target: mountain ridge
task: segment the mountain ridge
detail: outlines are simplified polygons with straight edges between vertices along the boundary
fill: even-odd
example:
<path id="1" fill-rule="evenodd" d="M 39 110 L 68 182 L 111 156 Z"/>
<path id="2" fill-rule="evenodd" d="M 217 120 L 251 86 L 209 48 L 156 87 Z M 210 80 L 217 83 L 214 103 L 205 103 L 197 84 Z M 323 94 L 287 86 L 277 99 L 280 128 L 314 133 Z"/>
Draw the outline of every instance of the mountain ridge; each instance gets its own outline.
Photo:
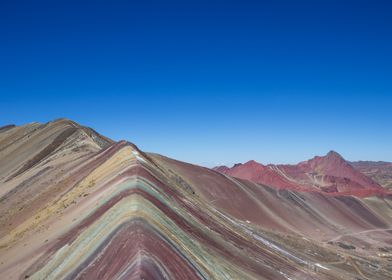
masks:
<path id="1" fill-rule="evenodd" d="M 388 262 L 392 223 L 391 201 L 389 197 L 329 196 L 320 192 L 301 192 L 289 189 L 280 189 L 225 175 L 207 168 L 183 162 L 157 154 L 143 152 L 133 143 L 123 140 L 102 145 L 99 134 L 91 136 L 78 124 L 63 119 L 45 124 L 34 123 L 9 129 L 0 133 L 0 274 L 4 279 L 194 279 L 355 279 L 365 276 L 374 279 L 390 279 L 392 275 Z M 262 166 L 261 170 L 271 171 L 270 167 Z M 248 165 L 259 165 L 250 161 Z"/>

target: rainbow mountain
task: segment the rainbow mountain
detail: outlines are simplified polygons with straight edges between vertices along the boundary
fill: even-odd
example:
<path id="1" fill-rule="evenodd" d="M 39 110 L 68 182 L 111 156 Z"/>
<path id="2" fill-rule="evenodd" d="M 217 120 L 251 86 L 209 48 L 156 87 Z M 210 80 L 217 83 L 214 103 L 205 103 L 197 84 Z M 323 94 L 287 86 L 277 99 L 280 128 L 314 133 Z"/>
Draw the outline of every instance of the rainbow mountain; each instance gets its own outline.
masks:
<path id="1" fill-rule="evenodd" d="M 182 162 L 158 154 L 142 152 L 136 145 L 126 141 L 115 142 L 93 130 L 66 119 L 60 119 L 45 124 L 33 123 L 20 126 L 11 125 L 0 128 L 0 279 L 392 279 L 392 203 L 390 194 L 376 192 L 365 195 L 351 193 L 329 194 L 325 192 L 280 187 L 224 174 L 215 170 Z"/>

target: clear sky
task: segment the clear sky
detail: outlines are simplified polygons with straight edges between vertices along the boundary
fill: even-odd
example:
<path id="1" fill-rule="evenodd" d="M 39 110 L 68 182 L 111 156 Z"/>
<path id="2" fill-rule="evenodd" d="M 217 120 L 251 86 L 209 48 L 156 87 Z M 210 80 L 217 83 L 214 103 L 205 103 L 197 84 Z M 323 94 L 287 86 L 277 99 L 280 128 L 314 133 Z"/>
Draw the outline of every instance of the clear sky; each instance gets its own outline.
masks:
<path id="1" fill-rule="evenodd" d="M 34 121 L 46 122 L 59 117 L 66 117 L 88 126 L 116 140 L 125 139 L 135 143 L 144 150 L 156 152 L 185 161 L 209 166 L 242 162 L 252 159 L 265 163 L 294 163 L 334 149 L 350 160 L 392 160 L 392 1 L 361 0 L 349 1 L 291 1 L 103 1 L 41 0 L 21 1 L 0 1 L 0 125 L 11 123 L 22 124 Z"/>

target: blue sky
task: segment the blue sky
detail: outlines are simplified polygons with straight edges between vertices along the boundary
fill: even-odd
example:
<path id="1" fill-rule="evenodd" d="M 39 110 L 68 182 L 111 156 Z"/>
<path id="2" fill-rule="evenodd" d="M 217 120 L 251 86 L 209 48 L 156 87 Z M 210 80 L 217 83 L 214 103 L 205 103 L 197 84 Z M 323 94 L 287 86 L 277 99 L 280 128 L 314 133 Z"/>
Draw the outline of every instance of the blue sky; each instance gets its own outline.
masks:
<path id="1" fill-rule="evenodd" d="M 116 140 L 127 139 L 147 151 L 156 152 L 185 161 L 210 166 L 218 164 L 231 164 L 252 159 L 265 163 L 294 163 L 334 149 L 350 160 L 392 160 L 392 16 L 392 5 L 389 1 L 116 1 L 1 1 L 0 6 L 0 124 L 16 123 L 20 124 L 36 121 L 44 122 L 60 117 L 66 117 L 88 126 Z"/>

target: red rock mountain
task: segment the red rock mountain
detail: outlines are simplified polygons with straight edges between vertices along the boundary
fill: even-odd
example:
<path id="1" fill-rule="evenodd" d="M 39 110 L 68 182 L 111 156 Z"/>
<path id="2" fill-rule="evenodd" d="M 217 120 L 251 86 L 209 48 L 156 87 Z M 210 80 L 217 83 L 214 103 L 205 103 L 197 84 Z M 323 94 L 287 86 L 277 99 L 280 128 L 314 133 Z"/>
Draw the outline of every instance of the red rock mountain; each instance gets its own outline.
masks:
<path id="1" fill-rule="evenodd" d="M 389 194 L 387 190 L 367 176 L 356 169 L 340 155 L 334 151 L 330 151 L 326 156 L 317 156 L 307 161 L 300 162 L 296 165 L 264 165 L 252 160 L 242 164 L 237 164 L 230 168 L 225 166 L 221 166 L 214 168 L 215 170 L 228 175 L 281 189 L 288 189 L 300 191 L 321 192 L 333 195 L 353 195 L 363 197 L 373 195 L 384 195 Z"/>

